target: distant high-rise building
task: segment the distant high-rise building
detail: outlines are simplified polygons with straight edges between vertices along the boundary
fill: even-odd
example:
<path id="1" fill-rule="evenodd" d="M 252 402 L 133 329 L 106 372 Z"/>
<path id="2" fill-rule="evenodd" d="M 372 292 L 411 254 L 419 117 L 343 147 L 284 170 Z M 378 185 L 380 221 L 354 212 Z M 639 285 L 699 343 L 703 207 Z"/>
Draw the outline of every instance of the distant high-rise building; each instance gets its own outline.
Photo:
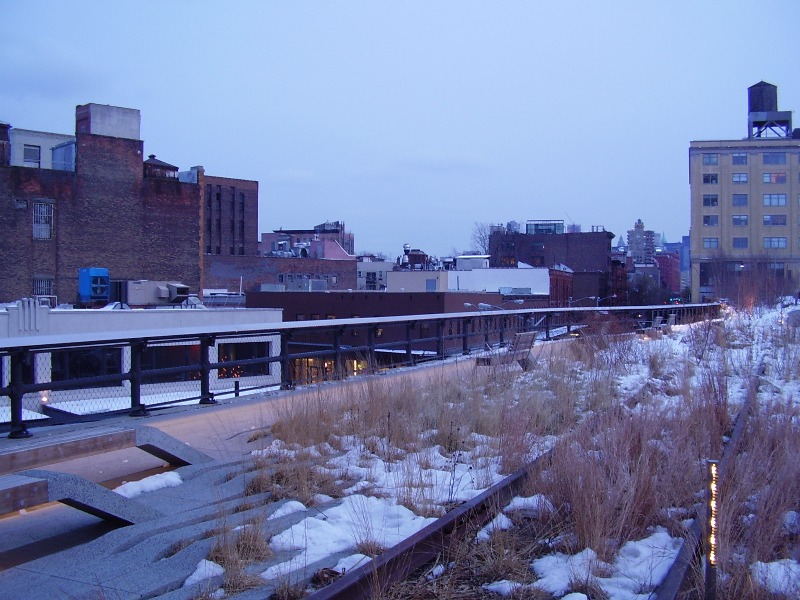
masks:
<path id="1" fill-rule="evenodd" d="M 628 251 L 632 259 L 635 264 L 652 264 L 655 260 L 656 247 L 654 230 L 645 230 L 643 221 L 638 219 L 632 230 L 628 230 L 627 235 Z"/>

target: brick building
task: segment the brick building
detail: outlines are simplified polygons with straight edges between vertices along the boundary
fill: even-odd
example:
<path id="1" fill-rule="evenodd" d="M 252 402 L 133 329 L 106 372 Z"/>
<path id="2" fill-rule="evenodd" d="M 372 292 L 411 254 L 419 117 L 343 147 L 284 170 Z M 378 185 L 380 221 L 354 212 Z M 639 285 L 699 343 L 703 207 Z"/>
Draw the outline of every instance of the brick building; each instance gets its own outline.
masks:
<path id="1" fill-rule="evenodd" d="M 680 256 L 678 253 L 665 251 L 657 251 L 654 258 L 659 267 L 660 283 L 661 287 L 673 296 L 679 296 L 682 290 L 681 281 Z"/>
<path id="2" fill-rule="evenodd" d="M 141 136 L 139 110 L 94 104 L 76 107 L 76 133 L 72 141 L 53 138 L 57 145 L 36 147 L 41 156 L 51 156 L 37 165 L 17 160 L 9 125 L 0 122 L 0 236 L 4 241 L 0 266 L 0 301 L 10 301 L 33 295 L 57 296 L 59 302 L 72 303 L 76 300 L 79 268 L 107 267 L 112 280 L 138 280 L 179 281 L 195 292 L 214 285 L 214 281 L 204 281 L 203 270 L 212 268 L 215 255 L 257 255 L 257 182 L 206 176 L 202 167 L 195 167 L 187 174 L 179 174 L 177 168 L 151 155 L 145 161 Z M 27 132 L 24 150 L 32 158 L 34 139 L 49 140 L 48 136 L 33 136 Z M 208 212 L 208 191 L 213 195 Z M 50 163 L 52 169 L 41 168 Z"/>
<path id="3" fill-rule="evenodd" d="M 357 289 L 356 260 L 343 260 L 247 256 L 220 256 L 206 256 L 203 272 L 205 289 L 214 288 L 223 288 L 237 292 L 241 286 L 243 292 L 249 293 L 261 291 L 262 286 L 274 289 L 318 289 L 315 285 L 318 281 L 321 289 L 344 290 Z"/>
<path id="4" fill-rule="evenodd" d="M 611 249 L 614 234 L 597 227 L 592 232 L 565 232 L 563 221 L 529 221 L 526 227 L 526 233 L 521 233 L 512 228 L 493 227 L 489 239 L 490 267 L 516 267 L 521 262 L 536 267 L 552 267 L 563 264 L 573 272 L 573 298 L 603 299 L 599 304 L 618 303 L 625 297 L 625 289 L 617 289 L 619 278 L 612 275 L 615 268 L 612 264 Z"/>
<path id="5" fill-rule="evenodd" d="M 0 236 L 4 239 L 3 259 L 0 263 L 0 300 L 8 301 L 31 295 L 54 295 L 64 302 L 74 302 L 77 294 L 78 270 L 83 267 L 102 266 L 109 269 L 114 279 L 179 280 L 196 290 L 200 283 L 199 246 L 199 211 L 196 186 L 183 183 L 172 177 L 146 175 L 143 158 L 143 142 L 138 138 L 139 110 L 89 104 L 76 108 L 75 167 L 72 171 L 10 166 L 11 160 L 0 165 Z M 9 138 L 7 127 L 0 137 Z"/>

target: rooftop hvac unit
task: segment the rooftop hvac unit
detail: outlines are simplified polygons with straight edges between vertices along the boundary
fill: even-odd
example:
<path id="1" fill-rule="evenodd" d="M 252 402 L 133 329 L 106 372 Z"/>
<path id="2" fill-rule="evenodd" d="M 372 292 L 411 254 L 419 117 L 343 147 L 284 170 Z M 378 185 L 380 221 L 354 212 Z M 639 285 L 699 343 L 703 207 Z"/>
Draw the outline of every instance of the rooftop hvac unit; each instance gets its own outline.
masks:
<path id="1" fill-rule="evenodd" d="M 167 283 L 168 297 L 170 303 L 180 303 L 187 299 L 189 295 L 189 290 L 188 286 L 178 283 Z"/>
<path id="2" fill-rule="evenodd" d="M 91 267 L 89 268 L 81 268 L 79 271 L 79 301 L 83 303 L 104 303 L 108 301 L 110 292 L 110 285 L 109 272 L 107 268 Z"/>

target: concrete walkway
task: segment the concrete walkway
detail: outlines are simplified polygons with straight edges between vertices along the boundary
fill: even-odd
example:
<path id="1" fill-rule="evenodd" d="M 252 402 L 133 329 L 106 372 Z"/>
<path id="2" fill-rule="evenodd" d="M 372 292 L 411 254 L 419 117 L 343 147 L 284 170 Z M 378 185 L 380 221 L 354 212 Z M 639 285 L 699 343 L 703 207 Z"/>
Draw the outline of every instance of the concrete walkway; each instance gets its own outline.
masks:
<path id="1" fill-rule="evenodd" d="M 383 372 L 379 374 L 300 388 L 295 390 L 270 392 L 226 400 L 217 405 L 198 405 L 178 406 L 151 412 L 151 416 L 136 418 L 121 416 L 93 423 L 32 428 L 34 439 L 79 429 L 85 430 L 116 425 L 124 427 L 135 423 L 154 427 L 212 457 L 217 465 L 236 465 L 269 442 L 268 438 L 252 435 L 270 426 L 281 415 L 309 400 L 328 399 L 332 401 L 355 394 L 366 393 L 370 386 L 381 385 L 394 386 L 410 382 L 427 387 L 448 380 L 477 376 L 473 357 L 460 357 L 446 361 Z M 53 503 L 0 517 L 0 571 L 28 564 L 32 561 L 70 547 L 77 553 L 79 545 L 111 531 L 114 527 L 97 518 L 61 504 Z M 124 482 L 167 470 L 165 462 L 135 447 L 49 465 L 48 470 L 75 475 L 112 488 Z M 165 509 L 154 504 L 156 510 Z"/>

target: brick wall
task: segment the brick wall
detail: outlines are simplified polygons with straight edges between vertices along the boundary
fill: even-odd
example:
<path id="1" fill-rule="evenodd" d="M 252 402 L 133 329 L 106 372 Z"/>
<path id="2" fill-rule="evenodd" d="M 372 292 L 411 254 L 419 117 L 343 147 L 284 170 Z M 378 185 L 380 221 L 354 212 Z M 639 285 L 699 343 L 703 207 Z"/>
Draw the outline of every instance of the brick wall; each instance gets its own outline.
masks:
<path id="1" fill-rule="evenodd" d="M 59 213 L 55 201 L 60 198 L 69 197 L 72 193 L 75 174 L 61 171 L 48 171 L 19 167 L 0 167 L 0 247 L 0 303 L 31 296 L 33 291 L 32 282 L 34 276 L 55 277 L 57 272 L 56 245 Z M 55 224 L 53 240 L 33 240 L 33 214 L 36 201 L 48 200 L 53 203 Z"/>
<path id="2" fill-rule="evenodd" d="M 318 279 L 328 276 L 330 290 L 357 289 L 356 269 L 357 265 L 356 260 L 331 260 L 307 258 L 289 258 L 246 256 L 206 255 L 204 259 L 204 289 L 225 288 L 231 291 L 238 291 L 241 277 L 243 292 L 254 292 L 260 290 L 261 284 L 287 284 L 291 274 L 293 282 L 305 275 Z"/>
<path id="3" fill-rule="evenodd" d="M 0 237 L 6 242 L 0 263 L 0 301 L 10 301 L 32 294 L 32 278 L 39 275 L 53 276 L 55 293 L 61 302 L 73 303 L 76 299 L 78 269 L 85 267 L 107 267 L 112 279 L 178 280 L 197 291 L 200 284 L 199 243 L 200 208 L 198 186 L 167 179 L 159 180 L 143 179 L 142 141 L 78 133 L 75 173 L 15 167 L 0 167 L 0 202 L 4 207 L 0 214 Z M 33 202 L 37 197 L 52 200 L 54 213 L 53 236 L 51 240 L 33 240 Z"/>
<path id="4" fill-rule="evenodd" d="M 253 181 L 211 176 L 206 174 L 203 179 L 204 186 L 201 190 L 203 201 L 203 229 L 206 254 L 217 255 L 253 256 L 258 254 L 258 181 Z"/>

